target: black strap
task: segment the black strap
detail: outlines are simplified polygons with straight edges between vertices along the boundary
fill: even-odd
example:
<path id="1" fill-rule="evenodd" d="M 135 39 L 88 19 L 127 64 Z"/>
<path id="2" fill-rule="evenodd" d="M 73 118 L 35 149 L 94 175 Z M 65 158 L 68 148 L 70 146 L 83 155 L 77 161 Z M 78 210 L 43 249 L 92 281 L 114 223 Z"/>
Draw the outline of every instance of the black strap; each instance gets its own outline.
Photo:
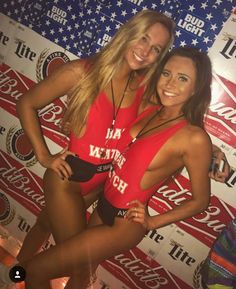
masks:
<path id="1" fill-rule="evenodd" d="M 118 105 L 117 109 L 116 111 L 115 100 L 115 96 L 114 92 L 112 78 L 111 81 L 111 89 L 112 95 L 113 111 L 113 118 L 111 126 L 111 129 L 115 128 L 114 127 L 115 121 L 117 117 L 118 113 L 120 109 L 125 96 L 125 94 L 127 90 L 131 77 L 131 72 L 130 74 L 127 81 L 122 95 L 120 101 Z"/>

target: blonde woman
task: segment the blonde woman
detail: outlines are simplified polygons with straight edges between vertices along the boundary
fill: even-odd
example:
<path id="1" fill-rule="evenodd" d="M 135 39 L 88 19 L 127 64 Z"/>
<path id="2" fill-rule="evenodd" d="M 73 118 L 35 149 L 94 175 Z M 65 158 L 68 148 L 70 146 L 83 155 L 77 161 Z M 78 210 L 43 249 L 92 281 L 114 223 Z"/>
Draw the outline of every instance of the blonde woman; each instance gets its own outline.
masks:
<path id="1" fill-rule="evenodd" d="M 46 204 L 46 210 L 42 211 L 35 225 L 26 237 L 17 259 L 21 261 L 29 259 L 38 249 L 52 231 L 56 243 L 60 243 L 82 231 L 86 227 L 85 209 L 97 196 L 100 187 L 102 187 L 107 176 L 110 163 L 116 153 L 116 145 L 121 135 L 122 130 L 135 118 L 145 105 L 145 99 L 143 95 L 144 86 L 158 66 L 159 62 L 168 50 L 173 40 L 173 31 L 174 25 L 172 20 L 166 16 L 154 11 L 148 10 L 139 13 L 122 26 L 110 42 L 100 52 L 89 59 L 83 60 L 76 60 L 62 66 L 50 76 L 35 86 L 19 99 L 17 106 L 17 110 L 22 126 L 33 146 L 36 157 L 42 166 L 46 168 L 44 179 L 44 188 Z M 64 94 L 68 94 L 68 107 L 63 118 L 66 130 L 69 134 L 70 140 L 68 150 L 52 156 L 44 140 L 37 115 L 37 111 Z"/>

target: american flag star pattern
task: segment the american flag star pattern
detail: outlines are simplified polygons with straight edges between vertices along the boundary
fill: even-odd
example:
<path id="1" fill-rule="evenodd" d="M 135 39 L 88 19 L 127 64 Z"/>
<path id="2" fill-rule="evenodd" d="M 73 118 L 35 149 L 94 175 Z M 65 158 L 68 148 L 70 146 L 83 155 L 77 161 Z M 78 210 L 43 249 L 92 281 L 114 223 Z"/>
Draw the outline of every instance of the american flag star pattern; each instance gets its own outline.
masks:
<path id="1" fill-rule="evenodd" d="M 192 0 L 188 1 L 182 1 L 182 5 L 180 9 L 180 15 L 176 22 L 176 36 L 174 44 L 175 47 L 181 46 L 182 47 L 189 46 L 193 46 L 198 48 L 203 51 L 207 52 L 214 42 L 216 36 L 220 31 L 224 23 L 230 15 L 233 8 L 233 4 L 236 5 L 233 1 L 224 1 L 224 9 L 221 9 L 222 1 L 197 1 Z"/>
<path id="2" fill-rule="evenodd" d="M 41 0 L 4 0 L 1 7 L 1 12 L 22 24 L 30 28 L 49 40 L 59 45 L 68 51 L 79 57 L 85 57 L 97 52 L 106 44 L 120 26 L 139 11 L 145 9 L 152 9 L 164 13 L 176 21 L 176 36 L 174 46 L 195 46 L 206 52 L 211 47 L 214 41 L 215 37 L 219 32 L 235 5 L 235 0 L 219 1 L 208 0 L 204 1 L 196 1 L 192 0 L 188 1 L 166 0 L 157 1 L 139 0 L 119 0 L 115 1 L 93 0 L 78 1 L 58 0 L 49 1 Z"/>

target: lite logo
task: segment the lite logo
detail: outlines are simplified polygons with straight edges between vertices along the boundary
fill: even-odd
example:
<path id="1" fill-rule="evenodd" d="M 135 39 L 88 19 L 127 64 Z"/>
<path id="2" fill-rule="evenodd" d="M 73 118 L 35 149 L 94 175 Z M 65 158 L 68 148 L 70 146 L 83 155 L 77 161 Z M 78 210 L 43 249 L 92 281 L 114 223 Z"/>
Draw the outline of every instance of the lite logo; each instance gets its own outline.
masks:
<path id="1" fill-rule="evenodd" d="M 228 40 L 226 44 L 220 52 L 226 59 L 236 58 L 236 40 L 231 39 L 233 38 L 228 37 Z"/>
<path id="2" fill-rule="evenodd" d="M 26 45 L 21 41 L 20 40 L 16 40 L 16 44 L 17 44 L 15 53 L 19 58 L 23 58 L 28 59 L 31 61 L 34 61 L 35 56 L 36 58 L 36 54 L 35 52 L 31 50 L 31 48 Z"/>
<path id="3" fill-rule="evenodd" d="M 172 250 L 168 253 L 171 257 L 173 259 L 177 261 L 180 261 L 190 266 L 197 261 L 194 258 L 190 256 L 189 257 L 189 253 L 183 249 L 181 245 L 176 242 L 172 241 L 171 245 L 173 246 Z"/>

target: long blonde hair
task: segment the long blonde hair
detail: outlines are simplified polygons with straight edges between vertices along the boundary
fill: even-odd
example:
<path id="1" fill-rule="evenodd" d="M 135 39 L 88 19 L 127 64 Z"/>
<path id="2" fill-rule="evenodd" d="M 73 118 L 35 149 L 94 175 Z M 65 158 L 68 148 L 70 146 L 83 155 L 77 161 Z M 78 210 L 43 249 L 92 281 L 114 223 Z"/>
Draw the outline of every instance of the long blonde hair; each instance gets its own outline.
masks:
<path id="1" fill-rule="evenodd" d="M 161 23 L 168 30 L 170 37 L 168 44 L 156 61 L 150 66 L 144 69 L 140 70 L 140 73 L 144 75 L 143 84 L 147 82 L 152 74 L 156 69 L 160 61 L 169 49 L 173 41 L 174 22 L 168 17 L 156 11 L 150 10 L 143 10 L 131 18 L 128 22 L 121 26 L 109 43 L 98 53 L 91 58 L 91 65 L 80 81 L 69 99 L 68 106 L 63 119 L 63 123 L 70 123 L 70 130 L 74 132 L 77 135 L 85 123 L 87 118 L 89 109 L 100 91 L 104 89 L 117 71 L 123 60 L 124 53 L 130 45 L 141 38 L 151 26 L 157 23 Z"/>

